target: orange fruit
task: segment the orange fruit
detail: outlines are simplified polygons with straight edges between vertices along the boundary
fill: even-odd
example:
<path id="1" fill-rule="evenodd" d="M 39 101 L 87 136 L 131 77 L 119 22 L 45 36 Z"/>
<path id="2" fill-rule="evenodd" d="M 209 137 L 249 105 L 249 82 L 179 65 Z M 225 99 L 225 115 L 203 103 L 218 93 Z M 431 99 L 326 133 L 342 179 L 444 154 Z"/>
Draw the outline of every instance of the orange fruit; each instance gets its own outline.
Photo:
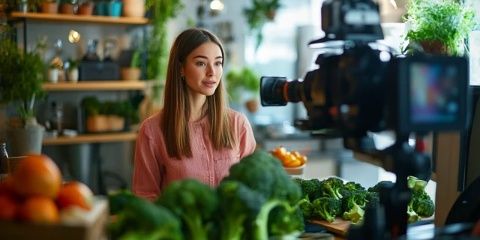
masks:
<path id="1" fill-rule="evenodd" d="M 62 179 L 60 170 L 59 169 L 52 159 L 45 155 L 27 155 L 24 159 L 20 160 L 15 170 L 12 175 L 13 177 L 13 185 L 16 192 L 23 196 L 29 196 L 36 195 L 45 196 L 51 198 L 55 198 L 60 188 Z"/>
<path id="2" fill-rule="evenodd" d="M 83 183 L 77 181 L 74 181 L 63 184 L 58 194 L 56 201 L 60 209 L 63 209 L 72 206 L 77 206 L 82 208 L 86 210 L 90 210 L 92 206 L 92 202 L 93 194 L 89 187 Z"/>
<path id="3" fill-rule="evenodd" d="M 20 215 L 21 219 L 28 222 L 41 223 L 55 223 L 59 221 L 59 212 L 57 207 L 52 199 L 44 196 L 34 196 L 28 198 L 20 207 Z"/>
<path id="4" fill-rule="evenodd" d="M 15 218 L 17 211 L 18 206 L 13 197 L 12 197 L 7 194 L 0 194 L 0 220 L 12 220 Z"/>

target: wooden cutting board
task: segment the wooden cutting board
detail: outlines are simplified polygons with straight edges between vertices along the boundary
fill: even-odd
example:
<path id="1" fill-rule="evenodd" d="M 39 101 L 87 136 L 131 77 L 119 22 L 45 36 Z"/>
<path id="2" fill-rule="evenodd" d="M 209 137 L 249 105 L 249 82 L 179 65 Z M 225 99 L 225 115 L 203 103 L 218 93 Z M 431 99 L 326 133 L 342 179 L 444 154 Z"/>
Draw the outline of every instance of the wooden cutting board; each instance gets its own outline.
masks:
<path id="1" fill-rule="evenodd" d="M 323 220 L 316 220 L 314 219 L 310 220 L 311 223 L 320 225 L 328 231 L 341 236 L 346 236 L 350 225 L 350 221 L 347 221 L 340 218 L 337 218 L 334 222 L 330 222 Z"/>

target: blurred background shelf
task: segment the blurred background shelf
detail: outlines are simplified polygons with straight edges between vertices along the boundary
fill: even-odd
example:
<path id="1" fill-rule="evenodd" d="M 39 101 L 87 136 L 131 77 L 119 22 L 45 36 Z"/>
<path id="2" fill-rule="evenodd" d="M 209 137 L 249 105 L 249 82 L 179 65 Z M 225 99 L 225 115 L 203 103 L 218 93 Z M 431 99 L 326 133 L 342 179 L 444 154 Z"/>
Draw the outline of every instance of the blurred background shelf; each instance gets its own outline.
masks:
<path id="1" fill-rule="evenodd" d="M 146 81 L 82 81 L 75 83 L 68 82 L 52 83 L 43 83 L 43 89 L 47 91 L 88 91 L 93 90 L 91 91 L 100 90 L 144 90 L 147 86 L 152 85 Z"/>
<path id="2" fill-rule="evenodd" d="M 136 132 L 120 132 L 118 133 L 104 133 L 86 134 L 82 134 L 75 136 L 71 137 L 67 136 L 51 137 L 43 139 L 43 146 L 56 145 L 76 144 L 85 143 L 94 143 L 115 142 L 128 141 L 132 141 L 136 140 L 137 134 Z"/>
<path id="3" fill-rule="evenodd" d="M 82 22 L 86 23 L 107 24 L 119 24 L 140 25 L 144 25 L 149 22 L 147 18 L 118 17 L 102 16 L 98 16 L 94 15 L 90 16 L 75 15 L 65 14 L 57 14 L 37 13 L 29 12 L 25 13 L 19 12 L 12 12 L 11 18 L 21 18 L 29 20 L 45 21 L 66 22 Z"/>

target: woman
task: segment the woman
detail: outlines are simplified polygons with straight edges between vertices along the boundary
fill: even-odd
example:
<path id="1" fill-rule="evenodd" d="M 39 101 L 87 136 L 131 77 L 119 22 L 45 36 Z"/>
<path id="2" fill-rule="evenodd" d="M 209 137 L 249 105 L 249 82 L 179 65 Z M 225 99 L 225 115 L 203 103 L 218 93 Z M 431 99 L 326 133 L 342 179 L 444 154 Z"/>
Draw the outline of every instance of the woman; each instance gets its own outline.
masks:
<path id="1" fill-rule="evenodd" d="M 147 119 L 142 123 L 137 140 L 136 146 L 133 179 L 133 192 L 137 195 L 152 200 L 158 197 L 164 187 L 173 181 L 188 178 L 193 178 L 211 186 L 216 186 L 228 173 L 229 167 L 254 151 L 256 144 L 251 126 L 244 115 L 228 108 L 225 98 L 226 94 L 221 78 L 223 73 L 224 54 L 223 46 L 217 37 L 204 29 L 193 28 L 184 31 L 177 37 L 171 49 L 164 94 L 164 108 L 158 113 Z"/>

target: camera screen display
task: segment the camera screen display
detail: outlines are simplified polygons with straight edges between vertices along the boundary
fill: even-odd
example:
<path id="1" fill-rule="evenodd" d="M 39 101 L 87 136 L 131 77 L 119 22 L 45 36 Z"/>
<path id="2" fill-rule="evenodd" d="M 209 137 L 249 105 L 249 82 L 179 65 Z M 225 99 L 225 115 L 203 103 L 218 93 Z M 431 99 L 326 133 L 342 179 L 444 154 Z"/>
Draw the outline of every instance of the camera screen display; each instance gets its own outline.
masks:
<path id="1" fill-rule="evenodd" d="M 460 92 L 458 82 L 459 75 L 458 70 L 455 66 L 436 63 L 417 62 L 410 66 L 410 115 L 410 120 L 412 124 L 445 123 L 452 123 L 457 121 L 460 109 L 459 104 L 459 96 Z"/>

